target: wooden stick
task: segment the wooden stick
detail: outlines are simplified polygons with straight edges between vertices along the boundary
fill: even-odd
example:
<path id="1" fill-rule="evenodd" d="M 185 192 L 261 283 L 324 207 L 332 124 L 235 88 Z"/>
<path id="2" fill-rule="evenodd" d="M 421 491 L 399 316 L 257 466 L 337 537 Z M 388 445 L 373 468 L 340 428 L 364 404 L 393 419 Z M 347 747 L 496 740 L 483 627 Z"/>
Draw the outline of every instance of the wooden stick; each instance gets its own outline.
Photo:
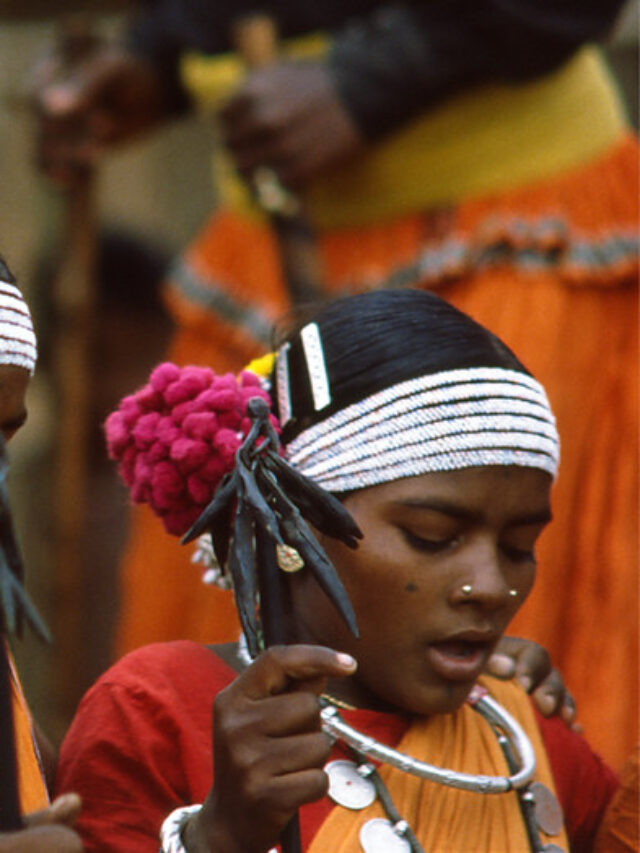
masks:
<path id="1" fill-rule="evenodd" d="M 89 463 L 88 459 L 91 422 L 92 357 L 94 336 L 96 290 L 94 281 L 97 259 L 97 218 L 95 198 L 96 182 L 92 167 L 79 172 L 72 183 L 64 192 L 65 218 L 60 258 L 53 290 L 56 334 L 53 357 L 58 405 L 54 481 L 56 617 L 54 628 L 57 676 L 63 716 L 71 714 L 75 706 L 83 668 L 83 624 L 85 564 L 82 547 L 85 531 Z M 62 50 L 71 68 L 93 45 L 88 22 L 73 18 L 61 32 Z"/>
<path id="2" fill-rule="evenodd" d="M 96 234 L 93 175 L 86 174 L 66 194 L 66 224 L 61 262 L 57 272 L 54 289 L 56 334 L 54 360 L 57 401 L 56 443 L 54 481 L 55 561 L 56 602 L 54 634 L 56 653 L 58 688 L 67 713 L 75 706 L 78 677 L 82 670 L 82 623 L 85 569 L 82 545 L 85 531 L 88 475 L 88 449 L 91 426 L 91 370 L 94 318 L 94 272 L 96 249 Z"/>

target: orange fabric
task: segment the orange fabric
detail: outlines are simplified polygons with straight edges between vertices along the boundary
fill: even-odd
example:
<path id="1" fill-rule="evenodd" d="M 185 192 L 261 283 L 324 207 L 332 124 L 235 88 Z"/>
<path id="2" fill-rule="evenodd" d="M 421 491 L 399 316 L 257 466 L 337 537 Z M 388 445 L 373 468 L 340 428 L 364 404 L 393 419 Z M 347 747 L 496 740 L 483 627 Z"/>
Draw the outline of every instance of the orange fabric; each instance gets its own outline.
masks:
<path id="1" fill-rule="evenodd" d="M 640 848 L 640 746 L 638 746 L 626 762 L 621 774 L 620 787 L 610 804 L 599 827 L 594 849 L 595 853 L 636 853 Z"/>
<path id="2" fill-rule="evenodd" d="M 11 682 L 14 731 L 14 738 L 16 746 L 16 757 L 18 769 L 18 778 L 19 796 L 22 814 L 27 814 L 47 807 L 49 801 L 46 785 L 33 734 L 32 719 L 18 677 L 11 655 L 8 653 L 12 676 Z"/>
<path id="3" fill-rule="evenodd" d="M 484 795 L 424 781 L 384 764 L 379 772 L 399 813 L 410 825 L 424 850 L 442 853 L 454 850 L 475 853 L 488 850 L 499 850 L 503 853 L 518 853 L 529 848 L 526 831 L 515 792 L 496 795 Z M 413 723 L 397 747 L 399 751 L 440 767 L 447 767 L 460 772 L 490 775 L 508 775 L 506 763 L 494 733 L 478 713 L 465 704 L 457 713 L 419 719 Z M 364 823 L 373 818 L 385 818 L 385 812 L 378 799 L 370 806 L 358 812 L 335 806 L 309 846 L 309 853 L 349 853 L 361 850 L 359 832 Z M 493 697 L 515 717 L 529 736 L 537 758 L 535 779 L 555 793 L 554 783 L 539 730 L 528 697 L 512 683 L 500 683 L 490 679 L 490 691 Z M 541 836 L 545 843 L 555 843 L 568 850 L 565 830 L 555 836 Z"/>
<path id="4" fill-rule="evenodd" d="M 547 647 L 577 700 L 580 719 L 591 742 L 613 766 L 620 766 L 638 738 L 637 410 L 637 313 L 638 145 L 631 135 L 598 161 L 561 177 L 492 198 L 469 202 L 451 210 L 405 217 L 390 223 L 323 233 L 320 243 L 330 294 L 391 284 L 431 287 L 493 330 L 510 345 L 546 387 L 557 417 L 562 444 L 560 476 L 554 495 L 555 519 L 540 545 L 538 583 L 511 629 Z M 188 553 L 177 554 L 157 525 L 151 538 L 136 530 L 123 569 L 123 612 L 117 644 L 118 654 L 151 639 L 219 639 L 218 626 L 235 624 L 229 594 L 221 593 L 208 613 L 198 573 L 187 563 Z M 205 293 L 212 288 L 259 313 L 268 324 L 287 305 L 271 236 L 259 221 L 243 222 L 227 213 L 217 213 L 187 257 L 189 267 L 203 278 Z M 180 326 L 170 356 L 179 363 L 206 363 L 219 370 L 239 369 L 266 347 L 232 322 L 184 297 L 177 285 L 167 288 L 167 301 Z M 154 609 L 143 591 L 153 588 Z M 162 615 L 162 629 L 156 629 L 156 612 Z M 611 701 L 612 688 L 625 701 Z"/>

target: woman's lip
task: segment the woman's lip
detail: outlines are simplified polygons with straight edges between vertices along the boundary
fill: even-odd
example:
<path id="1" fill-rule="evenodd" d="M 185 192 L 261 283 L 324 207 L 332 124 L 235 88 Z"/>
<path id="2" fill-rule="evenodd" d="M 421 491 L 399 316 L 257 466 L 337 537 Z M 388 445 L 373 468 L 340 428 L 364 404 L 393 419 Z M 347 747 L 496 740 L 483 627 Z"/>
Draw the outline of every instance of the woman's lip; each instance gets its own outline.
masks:
<path id="1" fill-rule="evenodd" d="M 427 657 L 434 672 L 446 680 L 457 681 L 468 681 L 475 680 L 480 674 L 484 668 L 491 651 L 493 644 L 463 641 L 451 641 L 432 644 L 427 648 Z"/>

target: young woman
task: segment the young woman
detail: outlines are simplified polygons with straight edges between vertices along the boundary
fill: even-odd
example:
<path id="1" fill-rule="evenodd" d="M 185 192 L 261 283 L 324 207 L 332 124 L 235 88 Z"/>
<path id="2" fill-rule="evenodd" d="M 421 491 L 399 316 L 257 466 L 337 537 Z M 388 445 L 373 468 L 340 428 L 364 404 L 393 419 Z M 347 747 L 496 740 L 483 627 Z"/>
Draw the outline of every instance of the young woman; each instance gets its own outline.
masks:
<path id="1" fill-rule="evenodd" d="M 407 290 L 374 292 L 333 302 L 283 339 L 267 391 L 253 375 L 215 377 L 211 371 L 161 366 L 142 393 L 126 399 L 107 423 L 108 442 L 135 499 L 149 501 L 174 530 L 211 530 L 223 573 L 232 577 L 247 646 L 209 648 L 189 642 L 152 645 L 123 658 L 86 694 L 62 749 L 58 788 L 79 790 L 85 805 L 80 827 L 88 850 L 157 851 L 160 826 L 163 851 L 263 852 L 272 849 L 298 809 L 304 851 L 460 851 L 587 850 L 617 782 L 584 741 L 561 722 L 537 716 L 521 686 L 482 675 L 489 657 L 535 583 L 535 544 L 551 518 L 550 494 L 559 456 L 556 426 L 543 389 L 499 339 L 432 293 Z M 286 642 L 260 652 L 264 637 Z M 222 484 L 203 517 L 215 481 Z M 268 580 L 277 553 L 281 568 Z"/>

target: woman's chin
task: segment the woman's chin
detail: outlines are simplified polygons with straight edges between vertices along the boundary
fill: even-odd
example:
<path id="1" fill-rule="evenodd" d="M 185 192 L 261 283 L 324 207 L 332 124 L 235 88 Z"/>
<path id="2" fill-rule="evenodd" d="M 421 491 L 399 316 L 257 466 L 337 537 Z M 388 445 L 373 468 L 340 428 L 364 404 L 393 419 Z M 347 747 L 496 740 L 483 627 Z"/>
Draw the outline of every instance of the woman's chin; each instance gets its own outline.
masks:
<path id="1" fill-rule="evenodd" d="M 463 705 L 476 681 L 462 682 L 446 682 L 440 681 L 440 683 L 427 685 L 422 683 L 409 689 L 401 689 L 397 691 L 386 693 L 386 700 L 380 700 L 377 710 L 392 710 L 415 715 L 426 716 L 453 713 Z"/>

